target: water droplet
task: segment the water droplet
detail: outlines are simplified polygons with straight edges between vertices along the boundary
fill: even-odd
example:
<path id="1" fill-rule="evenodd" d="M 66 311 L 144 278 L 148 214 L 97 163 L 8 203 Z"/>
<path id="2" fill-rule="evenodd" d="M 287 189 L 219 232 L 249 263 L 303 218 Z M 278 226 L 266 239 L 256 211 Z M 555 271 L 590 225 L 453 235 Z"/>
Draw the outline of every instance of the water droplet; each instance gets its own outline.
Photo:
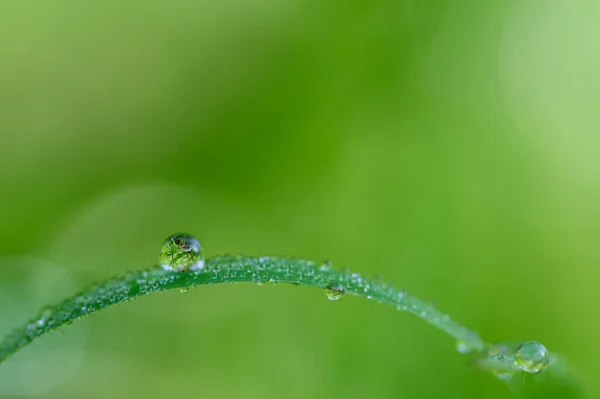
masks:
<path id="1" fill-rule="evenodd" d="M 525 371 L 534 374 L 542 372 L 548 367 L 550 360 L 549 354 L 545 346 L 538 342 L 532 341 L 522 343 L 516 350 L 514 357 L 515 364 Z"/>
<path id="2" fill-rule="evenodd" d="M 187 234 L 176 234 L 167 238 L 162 244 L 160 252 L 160 262 L 163 267 L 169 270 L 180 271 L 186 271 L 203 259 L 203 249 L 198 239 L 191 235 Z"/>
<path id="3" fill-rule="evenodd" d="M 459 353 L 464 354 L 465 354 L 471 351 L 471 349 L 469 345 L 466 342 L 459 340 L 456 343 L 456 349 Z"/>
<path id="4" fill-rule="evenodd" d="M 40 312 L 40 315 L 42 319 L 47 319 L 51 317 L 52 317 L 55 312 L 55 308 L 52 306 L 46 306 L 42 308 Z"/>
<path id="5" fill-rule="evenodd" d="M 325 294 L 329 300 L 335 301 L 340 299 L 344 296 L 345 292 L 345 291 L 342 285 L 338 283 L 332 283 L 334 284 L 329 284 L 325 289 Z"/>

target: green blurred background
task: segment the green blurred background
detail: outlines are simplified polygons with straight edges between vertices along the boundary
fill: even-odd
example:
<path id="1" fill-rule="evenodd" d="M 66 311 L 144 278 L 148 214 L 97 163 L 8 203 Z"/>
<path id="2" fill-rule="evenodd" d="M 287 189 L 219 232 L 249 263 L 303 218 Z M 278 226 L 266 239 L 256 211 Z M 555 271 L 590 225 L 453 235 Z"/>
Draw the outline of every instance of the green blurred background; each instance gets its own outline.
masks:
<path id="1" fill-rule="evenodd" d="M 161 241 L 173 232 L 186 231 L 199 236 L 209 256 L 225 252 L 323 259 L 368 275 L 378 275 L 435 304 L 491 341 L 536 339 L 563 355 L 592 397 L 600 397 L 598 329 L 600 234 L 600 4 L 597 0 L 476 2 L 469 0 L 403 1 L 243 0 L 1 0 L 0 13 L 0 332 L 4 333 L 48 302 L 60 299 L 88 283 L 155 263 Z M 72 398 L 191 397 L 224 398 L 504 398 L 512 395 L 503 383 L 469 365 L 449 337 L 418 319 L 352 296 L 333 304 L 314 288 L 248 285 L 202 287 L 185 294 L 171 291 L 103 311 L 37 341 L 0 367 L 0 397 Z M 577 397 L 557 387 L 537 397 Z M 531 379 L 524 382 L 526 392 L 539 386 Z"/>

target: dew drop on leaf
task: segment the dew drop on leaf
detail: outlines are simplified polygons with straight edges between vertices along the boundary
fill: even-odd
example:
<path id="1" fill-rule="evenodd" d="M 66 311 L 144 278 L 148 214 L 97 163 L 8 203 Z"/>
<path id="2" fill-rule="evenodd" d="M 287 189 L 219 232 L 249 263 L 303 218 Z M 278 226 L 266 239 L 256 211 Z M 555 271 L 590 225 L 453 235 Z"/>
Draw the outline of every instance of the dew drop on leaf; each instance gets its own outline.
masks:
<path id="1" fill-rule="evenodd" d="M 545 346 L 538 342 L 532 341 L 522 343 L 516 350 L 514 357 L 515 364 L 525 371 L 534 374 L 542 372 L 548 367 L 550 360 L 549 354 Z"/>
<path id="2" fill-rule="evenodd" d="M 344 287 L 340 284 L 336 283 L 334 284 L 329 284 L 325 289 L 325 294 L 329 300 L 336 301 L 340 299 L 344 296 L 345 292 Z"/>
<path id="3" fill-rule="evenodd" d="M 54 306 L 44 306 L 40 312 L 40 315 L 42 319 L 46 319 L 51 318 L 54 314 L 56 310 L 55 310 Z"/>
<path id="4" fill-rule="evenodd" d="M 470 346 L 465 342 L 460 340 L 459 339 L 456 343 L 456 349 L 459 353 L 464 354 L 470 352 L 471 350 Z"/>
<path id="5" fill-rule="evenodd" d="M 176 271 L 185 271 L 203 260 L 204 254 L 203 249 L 198 239 L 191 235 L 180 233 L 168 237 L 163 243 L 160 250 L 160 262 L 163 267 Z"/>

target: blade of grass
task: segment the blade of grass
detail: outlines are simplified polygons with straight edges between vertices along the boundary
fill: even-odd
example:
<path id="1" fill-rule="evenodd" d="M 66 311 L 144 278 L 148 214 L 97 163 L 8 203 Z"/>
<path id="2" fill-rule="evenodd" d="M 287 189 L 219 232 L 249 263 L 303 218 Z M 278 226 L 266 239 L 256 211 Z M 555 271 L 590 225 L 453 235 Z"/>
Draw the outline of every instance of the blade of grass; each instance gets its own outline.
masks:
<path id="1" fill-rule="evenodd" d="M 242 282 L 266 283 L 270 282 L 298 284 L 324 289 L 331 285 L 341 285 L 345 293 L 377 301 L 411 313 L 445 332 L 460 344 L 461 352 L 472 352 L 485 359 L 484 367 L 493 371 L 497 369 L 506 372 L 515 372 L 521 370 L 504 356 L 501 361 L 486 354 L 499 346 L 485 343 L 476 332 L 468 329 L 428 303 L 389 284 L 381 281 L 367 278 L 357 273 L 335 270 L 324 264 L 290 258 L 234 256 L 218 256 L 206 260 L 193 270 L 175 271 L 159 267 L 131 272 L 121 277 L 113 278 L 101 283 L 93 285 L 55 305 L 45 307 L 25 325 L 14 330 L 0 342 L 0 363 L 38 337 L 53 330 L 104 308 L 156 292 L 174 289 L 185 289 L 199 285 Z"/>

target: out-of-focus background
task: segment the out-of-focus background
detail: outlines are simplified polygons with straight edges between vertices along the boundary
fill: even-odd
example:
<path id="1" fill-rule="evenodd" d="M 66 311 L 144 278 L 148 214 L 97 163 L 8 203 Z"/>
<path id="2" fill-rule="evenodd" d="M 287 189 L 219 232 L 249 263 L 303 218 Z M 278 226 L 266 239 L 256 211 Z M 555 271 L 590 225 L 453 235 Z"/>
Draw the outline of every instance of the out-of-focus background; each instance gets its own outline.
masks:
<path id="1" fill-rule="evenodd" d="M 0 8 L 0 333 L 23 322 L 41 306 L 64 297 L 91 282 L 156 263 L 161 240 L 182 230 L 199 236 L 209 256 L 222 253 L 293 256 L 322 260 L 395 283 L 432 302 L 491 341 L 535 339 L 563 355 L 592 398 L 600 396 L 598 331 L 600 232 L 600 4 L 597 0 L 475 2 L 471 1 L 175 0 L 126 1 L 2 0 Z M 185 294 L 170 292 L 106 310 L 40 339 L 0 367 L 0 397 L 70 398 L 195 397 L 222 398 L 507 398 L 512 394 L 503 383 L 469 365 L 445 334 L 402 312 L 351 296 L 332 304 L 315 288 L 248 285 L 201 287 Z M 526 392 L 546 389 L 541 398 L 580 397 L 565 387 L 542 388 L 530 378 L 522 383 Z"/>

